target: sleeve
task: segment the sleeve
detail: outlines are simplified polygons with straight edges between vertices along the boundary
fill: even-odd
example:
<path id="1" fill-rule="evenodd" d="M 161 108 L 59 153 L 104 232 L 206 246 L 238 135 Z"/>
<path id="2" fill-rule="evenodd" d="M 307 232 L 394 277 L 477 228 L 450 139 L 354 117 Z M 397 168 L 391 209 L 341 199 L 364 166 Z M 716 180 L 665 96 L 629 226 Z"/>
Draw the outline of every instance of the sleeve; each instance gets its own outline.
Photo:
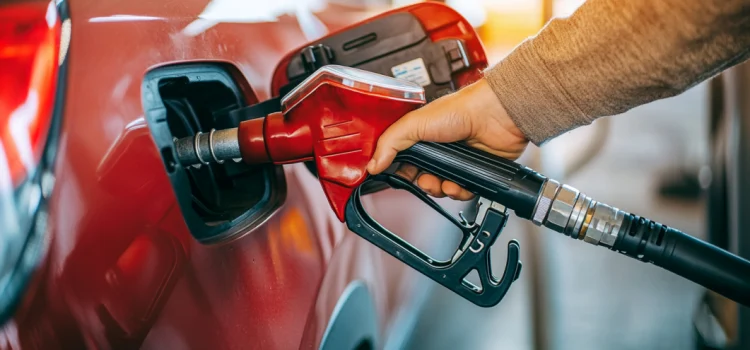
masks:
<path id="1" fill-rule="evenodd" d="M 621 113 L 644 103 L 676 95 L 723 70 L 743 61 L 750 56 L 750 0 L 588 0 L 570 17 L 551 20 L 535 37 L 529 38 L 518 46 L 501 62 L 485 71 L 485 78 L 520 130 L 536 145 L 577 127 L 589 124 L 599 117 Z"/>

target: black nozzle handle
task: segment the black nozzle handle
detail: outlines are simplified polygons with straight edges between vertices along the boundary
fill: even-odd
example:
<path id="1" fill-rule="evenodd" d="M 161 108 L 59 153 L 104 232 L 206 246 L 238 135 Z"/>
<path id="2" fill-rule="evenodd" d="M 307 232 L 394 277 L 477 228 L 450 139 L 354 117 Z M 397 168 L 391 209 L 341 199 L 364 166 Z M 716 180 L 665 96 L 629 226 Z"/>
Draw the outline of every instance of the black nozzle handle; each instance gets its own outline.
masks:
<path id="1" fill-rule="evenodd" d="M 513 161 L 473 148 L 461 143 L 451 143 L 443 144 L 427 142 L 420 142 L 410 148 L 399 153 L 396 157 L 396 161 L 410 163 L 425 171 L 447 180 L 454 182 L 471 192 L 477 195 L 502 204 L 514 211 L 519 217 L 531 219 L 546 178 L 536 172 Z"/>
<path id="2" fill-rule="evenodd" d="M 630 214 L 626 216 L 620 229 L 617 240 L 612 248 L 634 258 L 654 264 L 703 286 L 743 305 L 750 306 L 750 261 L 742 258 L 727 251 L 677 230 L 647 219 Z"/>

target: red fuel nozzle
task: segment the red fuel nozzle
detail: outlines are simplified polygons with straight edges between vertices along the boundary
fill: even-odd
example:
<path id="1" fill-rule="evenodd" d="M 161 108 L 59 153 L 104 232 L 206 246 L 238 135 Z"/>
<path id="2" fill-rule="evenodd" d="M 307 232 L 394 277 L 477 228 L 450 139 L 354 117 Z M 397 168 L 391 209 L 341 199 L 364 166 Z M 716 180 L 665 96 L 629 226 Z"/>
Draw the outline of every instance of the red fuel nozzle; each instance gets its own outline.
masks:
<path id="1" fill-rule="evenodd" d="M 255 164 L 265 163 L 284 164 L 314 160 L 318 175 L 329 202 L 339 219 L 343 222 L 345 205 L 352 193 L 366 178 L 366 166 L 372 156 L 378 139 L 388 126 L 410 111 L 425 103 L 423 89 L 418 85 L 373 73 L 343 66 L 328 65 L 320 69 L 300 84 L 282 99 L 282 113 L 271 114 L 264 118 L 245 121 L 240 124 L 238 135 L 241 156 L 246 163 Z"/>

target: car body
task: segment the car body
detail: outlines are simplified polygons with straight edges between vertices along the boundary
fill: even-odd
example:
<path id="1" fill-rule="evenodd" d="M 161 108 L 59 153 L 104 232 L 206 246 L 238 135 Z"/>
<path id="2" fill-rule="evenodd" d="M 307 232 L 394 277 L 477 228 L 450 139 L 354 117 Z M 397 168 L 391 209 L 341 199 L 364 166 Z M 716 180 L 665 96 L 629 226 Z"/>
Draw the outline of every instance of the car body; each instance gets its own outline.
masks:
<path id="1" fill-rule="evenodd" d="M 150 113 L 165 108 L 149 104 L 161 90 L 150 90 L 149 79 L 158 71 L 168 75 L 187 68 L 194 80 L 227 79 L 238 101 L 248 105 L 269 99 L 279 92 L 277 66 L 311 40 L 310 12 L 273 12 L 262 3 L 223 2 L 259 17 L 219 18 L 210 11 L 220 2 L 203 0 L 127 1 L 57 0 L 61 42 L 51 139 L 46 146 L 54 156 L 43 172 L 43 195 L 48 217 L 35 254 L 29 255 L 33 265 L 11 319 L 1 328 L 1 349 L 141 348 L 248 349 L 370 348 L 397 347 L 408 337 L 409 324 L 432 283 L 352 233 L 334 215 L 315 176 L 302 164 L 268 167 L 272 188 L 264 190 L 277 198 L 230 240 L 201 244 L 194 237 L 176 195 L 164 149 L 158 148 Z M 433 214 L 407 193 L 388 190 L 372 194 L 368 200 L 386 225 L 416 243 L 434 245 L 429 236 L 441 228 L 422 219 Z M 462 36 L 475 37 L 473 29 L 449 8 L 435 3 L 418 5 L 399 11 L 429 13 L 466 28 Z M 339 29 L 361 17 L 354 15 L 311 24 L 313 28 Z"/>

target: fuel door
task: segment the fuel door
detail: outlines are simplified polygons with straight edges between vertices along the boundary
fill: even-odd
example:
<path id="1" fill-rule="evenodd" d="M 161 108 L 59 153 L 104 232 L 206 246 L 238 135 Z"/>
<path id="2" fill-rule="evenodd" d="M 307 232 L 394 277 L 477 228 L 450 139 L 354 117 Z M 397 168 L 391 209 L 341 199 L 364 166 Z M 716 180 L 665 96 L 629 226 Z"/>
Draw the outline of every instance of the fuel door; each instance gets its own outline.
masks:
<path id="1" fill-rule="evenodd" d="M 264 223 L 283 203 L 286 197 L 286 184 L 282 168 L 276 165 L 250 166 L 238 160 L 184 167 L 177 161 L 174 140 L 201 134 L 213 135 L 214 131 L 238 126 L 239 122 L 232 112 L 250 106 L 262 105 L 250 91 L 238 71 L 232 66 L 219 62 L 200 62 L 157 67 L 146 74 L 143 84 L 143 101 L 146 120 L 155 143 L 159 150 L 186 224 L 195 239 L 203 244 L 216 244 L 238 239 Z"/>

